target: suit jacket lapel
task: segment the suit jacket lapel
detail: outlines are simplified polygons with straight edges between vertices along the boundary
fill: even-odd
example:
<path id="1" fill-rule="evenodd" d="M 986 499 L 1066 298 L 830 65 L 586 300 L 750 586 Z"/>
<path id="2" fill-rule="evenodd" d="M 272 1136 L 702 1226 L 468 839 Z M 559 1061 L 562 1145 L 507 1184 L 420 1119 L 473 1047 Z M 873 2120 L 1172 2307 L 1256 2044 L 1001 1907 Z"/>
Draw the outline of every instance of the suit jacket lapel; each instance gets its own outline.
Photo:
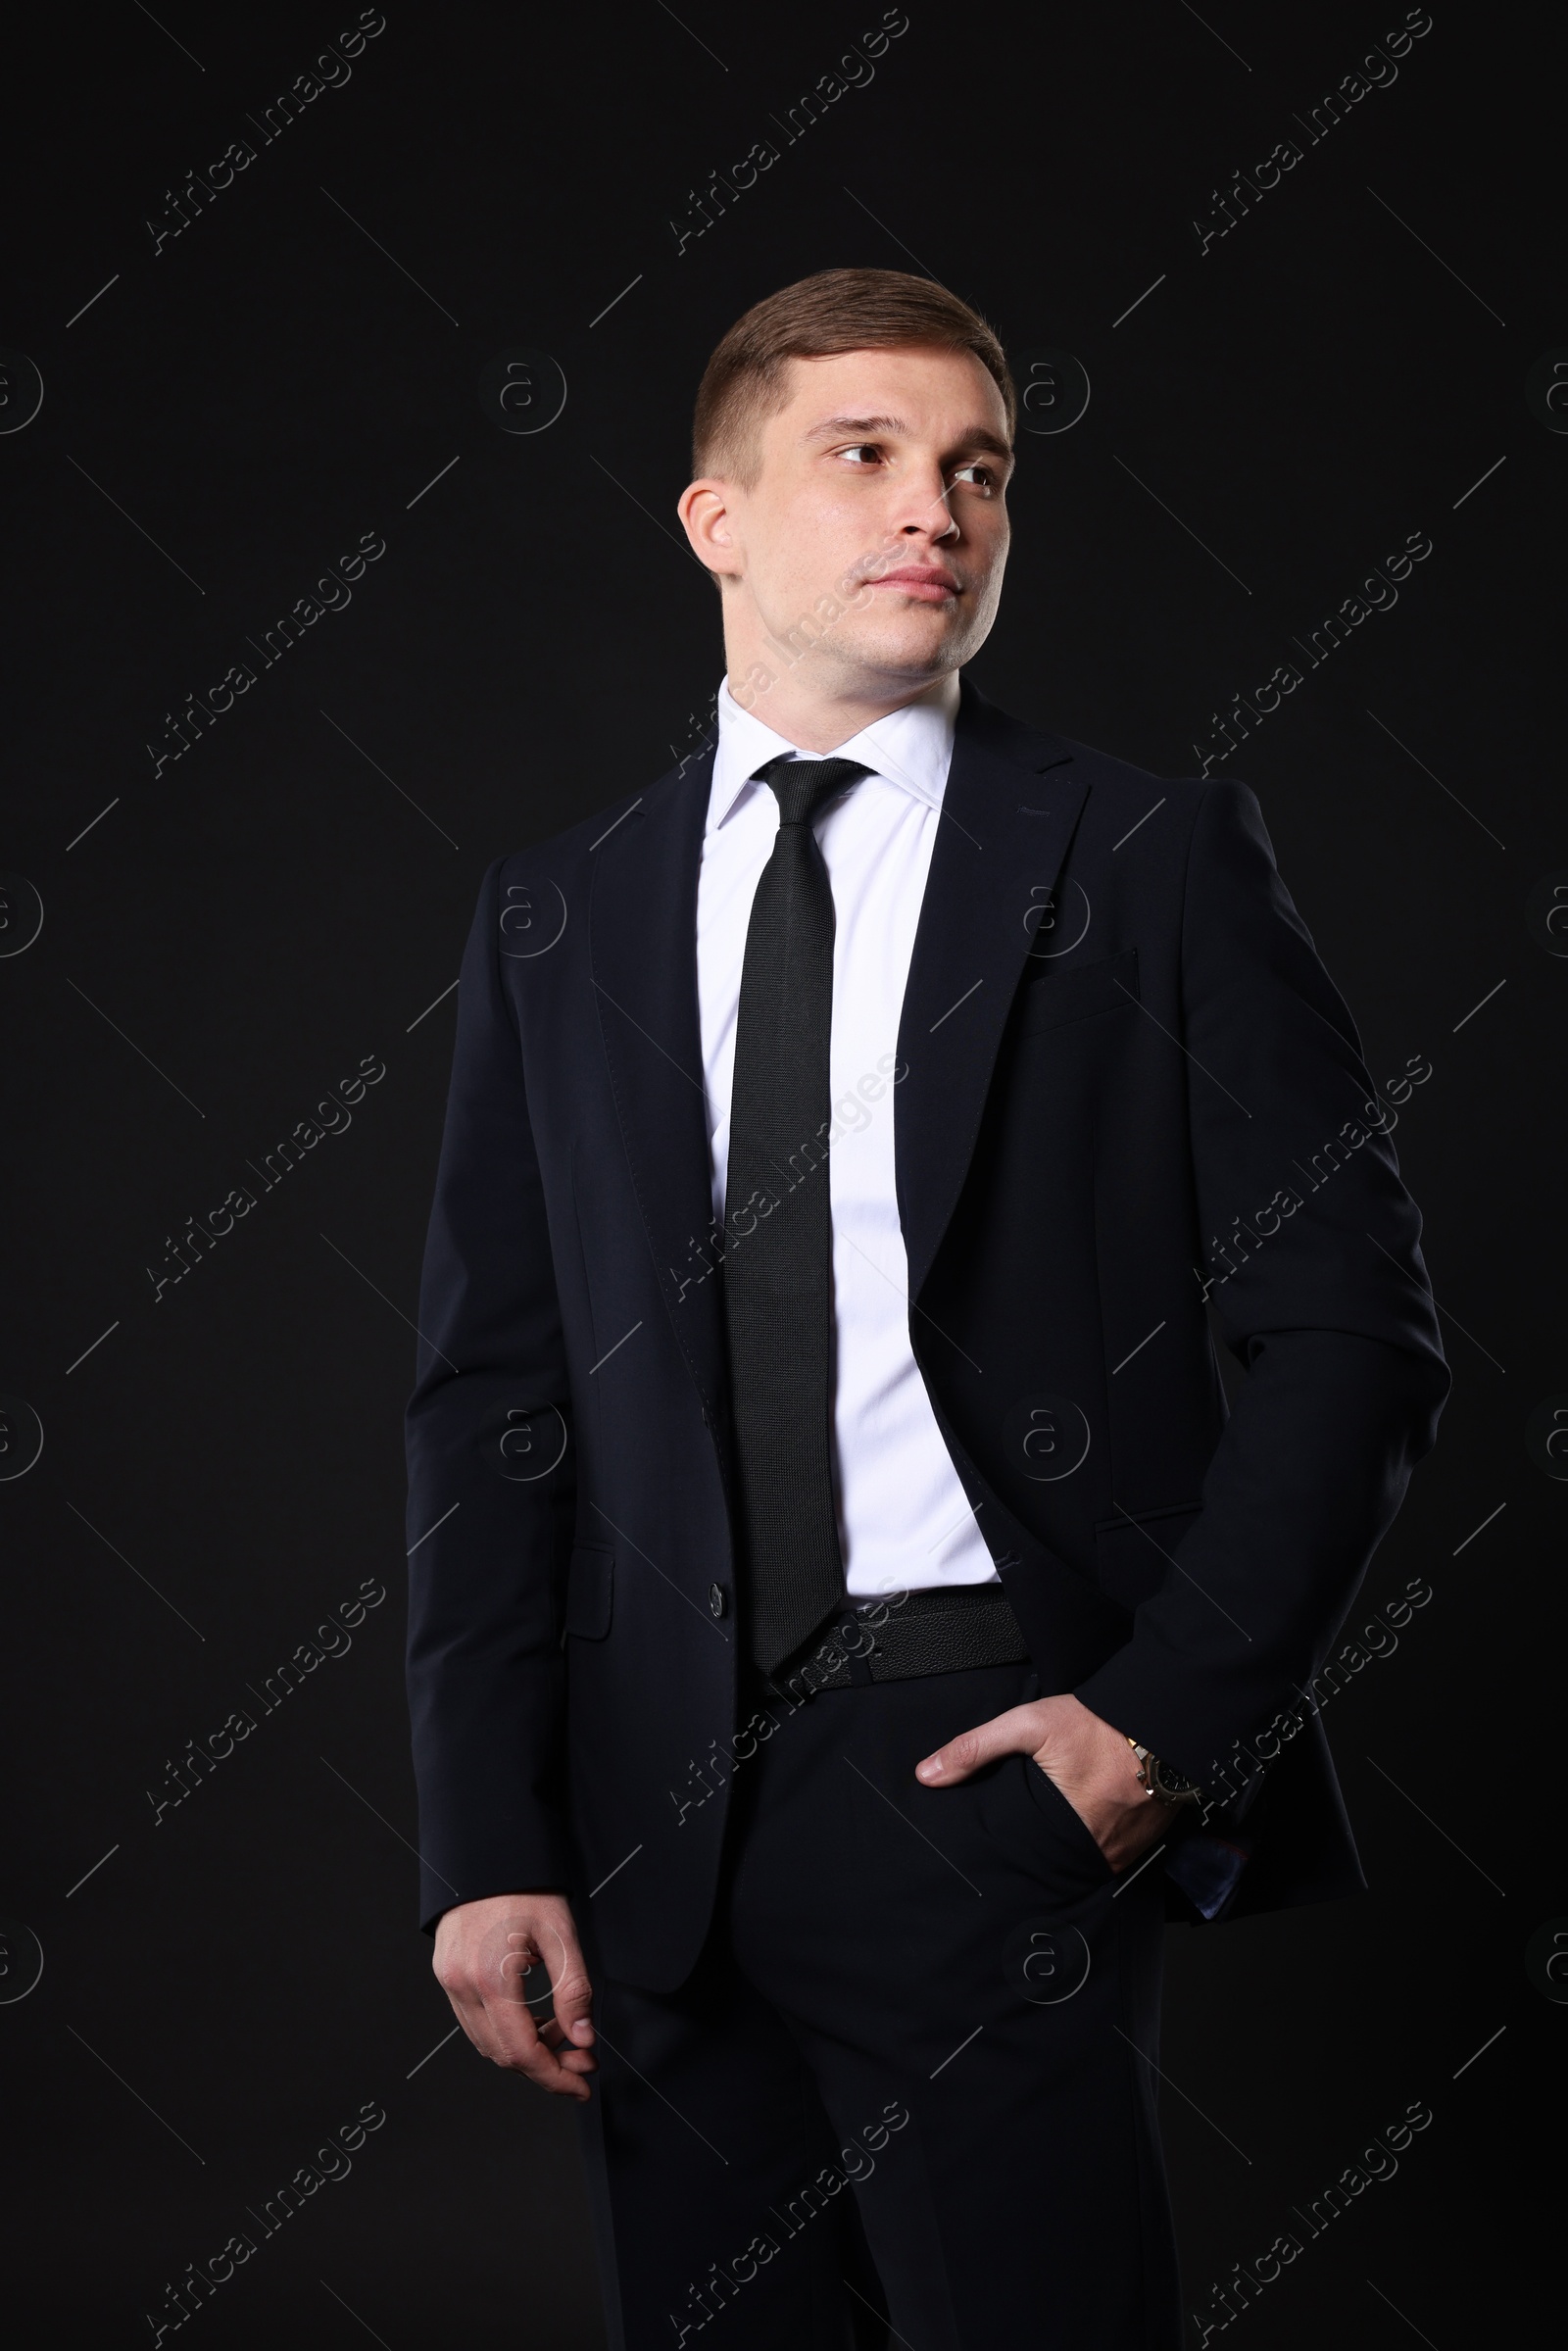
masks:
<path id="1" fill-rule="evenodd" d="M 1087 785 L 1072 774 L 1070 746 L 997 711 L 965 679 L 943 812 L 919 917 L 901 1021 L 898 1055 L 907 1070 L 895 1095 L 897 1187 L 912 1300 L 927 1277 L 967 1173 L 1008 1007 L 1086 798 Z M 674 1331 L 716 1428 L 728 1421 L 722 1304 L 710 1235 L 710 1181 L 696 965 L 697 891 L 712 766 L 711 745 L 652 787 L 595 848 L 590 925 L 595 997 L 619 1122 L 657 1270 Z M 1058 926 L 1068 939 L 1077 917 L 1063 906 Z"/>
<path id="2" fill-rule="evenodd" d="M 710 1174 L 697 979 L 697 892 L 713 757 L 711 746 L 660 780 L 595 847 L 591 908 L 591 966 L 599 1020 L 621 1130 L 659 1278 L 677 1337 L 715 1427 L 725 1419 L 724 1347 L 719 1281 L 708 1238 L 711 1214 Z"/>
<path id="3" fill-rule="evenodd" d="M 901 1020 L 898 1056 L 907 1072 L 897 1086 L 895 1118 L 897 1181 L 911 1301 L 920 1292 L 956 1203 L 970 1161 L 1007 1012 L 1027 955 L 1039 947 L 1039 931 L 1089 787 L 1072 773 L 1072 751 L 1063 741 L 1007 718 L 964 680 L 952 762 L 916 933 Z M 1063 904 L 1044 936 L 1070 942 L 1084 909 Z"/>

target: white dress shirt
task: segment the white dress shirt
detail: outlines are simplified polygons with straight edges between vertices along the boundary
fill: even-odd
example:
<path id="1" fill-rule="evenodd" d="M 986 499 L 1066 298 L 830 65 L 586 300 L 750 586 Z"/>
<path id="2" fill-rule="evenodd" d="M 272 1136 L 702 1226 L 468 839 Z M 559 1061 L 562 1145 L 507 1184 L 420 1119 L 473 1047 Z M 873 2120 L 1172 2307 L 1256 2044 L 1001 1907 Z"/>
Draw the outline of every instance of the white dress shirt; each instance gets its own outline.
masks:
<path id="1" fill-rule="evenodd" d="M 746 939 L 754 893 L 774 847 L 779 811 L 775 795 L 754 770 L 780 755 L 852 759 L 871 770 L 812 822 L 831 883 L 836 917 L 830 1059 L 833 1123 L 829 1133 L 835 1343 L 833 1404 L 835 1485 L 848 1592 L 857 1597 L 934 1586 L 1000 1582 L 938 1427 L 909 1341 L 906 1258 L 896 1197 L 893 1072 L 905 988 L 951 759 L 956 704 L 956 677 L 941 695 L 880 719 L 825 756 L 802 751 L 718 690 L 718 731 L 698 893 L 698 979 L 714 1217 L 723 1224 L 735 1035 Z"/>

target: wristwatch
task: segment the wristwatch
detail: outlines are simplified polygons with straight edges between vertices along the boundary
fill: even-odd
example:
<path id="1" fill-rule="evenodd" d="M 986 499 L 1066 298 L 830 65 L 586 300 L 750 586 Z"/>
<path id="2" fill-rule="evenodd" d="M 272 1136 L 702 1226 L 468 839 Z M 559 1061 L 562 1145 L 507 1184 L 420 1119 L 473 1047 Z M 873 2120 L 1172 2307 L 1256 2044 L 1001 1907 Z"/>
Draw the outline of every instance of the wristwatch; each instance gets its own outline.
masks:
<path id="1" fill-rule="evenodd" d="M 1201 1788 L 1160 1762 L 1149 1747 L 1125 1735 L 1138 1762 L 1138 1779 L 1150 1796 L 1168 1805 L 1201 1802 Z"/>

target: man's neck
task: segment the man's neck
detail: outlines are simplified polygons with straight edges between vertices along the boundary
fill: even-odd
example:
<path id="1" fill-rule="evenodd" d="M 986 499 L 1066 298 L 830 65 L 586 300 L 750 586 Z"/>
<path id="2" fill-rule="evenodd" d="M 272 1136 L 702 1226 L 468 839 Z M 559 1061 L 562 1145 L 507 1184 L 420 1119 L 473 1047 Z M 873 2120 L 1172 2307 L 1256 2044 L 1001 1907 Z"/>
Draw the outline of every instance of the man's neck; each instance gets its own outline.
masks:
<path id="1" fill-rule="evenodd" d="M 888 680 L 866 679 L 863 684 L 826 693 L 815 682 L 788 671 L 743 707 L 799 750 L 827 755 L 876 721 L 901 709 L 923 704 L 955 716 L 960 700 L 957 669 L 922 684 L 899 686 Z"/>

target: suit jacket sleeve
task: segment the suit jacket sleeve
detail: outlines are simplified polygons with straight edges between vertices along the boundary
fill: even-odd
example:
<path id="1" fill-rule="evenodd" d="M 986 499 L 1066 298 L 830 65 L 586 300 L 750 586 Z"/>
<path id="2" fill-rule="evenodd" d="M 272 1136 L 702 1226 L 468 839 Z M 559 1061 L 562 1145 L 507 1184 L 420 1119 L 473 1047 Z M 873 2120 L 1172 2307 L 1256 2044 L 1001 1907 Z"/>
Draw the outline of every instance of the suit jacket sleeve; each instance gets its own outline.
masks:
<path id="1" fill-rule="evenodd" d="M 410 1592 L 407 1674 L 419 1816 L 422 1925 L 430 1932 L 443 1909 L 483 1895 L 567 1885 L 558 1763 L 564 1701 L 558 1592 L 572 1513 L 573 1456 L 564 1340 L 518 1029 L 503 989 L 499 961 L 500 859 L 487 870 L 462 966 L 453 1067 L 420 1288 L 416 1383 L 406 1411 Z"/>
<path id="2" fill-rule="evenodd" d="M 1188 861 L 1182 939 L 1182 986 L 1192 1163 L 1212 1304 L 1226 1345 L 1250 1371 L 1204 1479 L 1201 1513 L 1178 1547 L 1160 1590 L 1137 1610 L 1131 1640 L 1074 1693 L 1095 1712 L 1199 1782 L 1280 1710 L 1298 1711 L 1420 1456 L 1430 1447 L 1448 1380 L 1419 1243 L 1420 1217 L 1401 1182 L 1389 1133 L 1398 1113 L 1375 1097 L 1353 1024 L 1279 877 L 1255 796 L 1240 784 L 1210 783 L 1200 805 Z"/>

